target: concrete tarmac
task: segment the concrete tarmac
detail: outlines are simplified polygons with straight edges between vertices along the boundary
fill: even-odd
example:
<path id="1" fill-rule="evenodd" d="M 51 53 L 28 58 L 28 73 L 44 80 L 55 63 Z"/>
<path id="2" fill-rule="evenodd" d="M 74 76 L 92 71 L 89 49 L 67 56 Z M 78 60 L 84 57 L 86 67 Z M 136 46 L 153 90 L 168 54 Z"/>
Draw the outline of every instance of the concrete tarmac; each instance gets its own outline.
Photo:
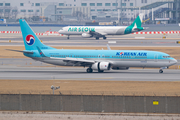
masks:
<path id="1" fill-rule="evenodd" d="M 141 69 L 119 70 L 113 70 L 107 71 L 103 73 L 99 73 L 95 71 L 94 73 L 86 73 L 86 68 L 64 67 L 57 67 L 43 63 L 34 61 L 30 59 L 0 59 L 0 79 L 4 79 L 37 80 L 49 80 L 53 79 L 72 80 L 103 80 L 134 81 L 180 81 L 179 76 L 180 78 L 180 70 L 174 70 L 166 69 L 163 74 L 159 74 L 159 69 Z M 40 36 L 40 38 L 44 44 L 52 46 L 54 45 L 58 46 L 88 46 L 86 45 L 93 46 L 105 46 L 107 43 L 111 46 L 161 46 L 163 47 L 168 46 L 172 46 L 179 47 L 179 44 L 176 44 L 176 41 L 179 39 L 177 34 L 168 35 L 168 39 L 162 39 L 162 35 L 135 35 L 129 34 L 131 35 L 117 36 L 109 36 L 106 41 L 101 39 L 96 41 L 94 38 L 83 38 L 80 36 L 75 36 L 71 39 L 67 41 L 66 37 L 56 36 Z M 4 34 L 0 39 L 0 45 L 23 45 L 23 41 L 21 35 Z M 140 38 L 136 39 L 135 37 L 146 37 L 142 39 Z M 8 40 L 12 40 L 12 42 L 8 42 Z"/>
<path id="2" fill-rule="evenodd" d="M 164 73 L 160 74 L 158 69 L 139 69 L 119 70 L 114 70 L 106 71 L 103 73 L 97 73 L 99 72 L 95 71 L 92 73 L 86 73 L 86 68 L 74 67 L 27 67 L 23 67 L 8 65 L 0 65 L 0 79 L 5 79 L 24 80 L 54 80 L 58 79 L 59 80 L 98 80 L 117 81 L 180 81 L 180 70 L 164 69 Z"/>
<path id="3" fill-rule="evenodd" d="M 63 46 L 104 46 L 107 44 L 109 44 L 111 46 L 172 46 L 179 47 L 179 44 L 175 43 L 180 40 L 180 38 L 179 34 L 168 34 L 170 35 L 166 36 L 166 40 L 161 38 L 165 35 L 138 35 L 128 34 L 130 35 L 114 36 L 107 36 L 107 39 L 105 40 L 104 41 L 101 37 L 98 41 L 94 38 L 83 38 L 80 36 L 72 36 L 70 37 L 72 38 L 68 39 L 64 36 L 39 36 L 39 37 L 43 42 L 44 44 L 52 46 L 58 46 L 56 45 Z M 5 34 L 7 35 L 2 34 L 4 35 L 0 38 L 0 45 L 7 45 L 5 46 L 12 45 L 23 45 L 23 41 L 22 36 L 19 35 L 19 36 L 11 34 Z M 11 40 L 11 42 L 8 41 Z"/>
<path id="4" fill-rule="evenodd" d="M 165 69 L 163 74 L 159 74 L 159 69 L 145 69 L 139 68 L 141 69 L 135 69 L 131 68 L 128 70 L 114 70 L 106 71 L 103 73 L 97 73 L 99 72 L 95 71 L 92 73 L 86 73 L 87 68 L 79 67 L 66 67 L 56 66 L 37 61 L 33 60 L 29 58 L 1 58 L 0 61 L 0 79 L 6 79 L 27 80 L 49 80 L 53 79 L 68 80 L 107 80 L 114 81 L 112 80 L 123 81 L 180 81 L 180 70 L 169 69 Z M 177 65 L 180 65 L 179 59 Z"/>
<path id="5" fill-rule="evenodd" d="M 21 119 L 30 120 L 67 120 L 104 120 L 141 120 L 179 120 L 179 114 L 155 114 L 149 113 L 145 114 L 141 113 L 96 113 L 80 112 L 76 113 L 78 112 L 39 112 L 31 111 L 33 112 L 21 111 L 0 111 L 0 116 L 1 120 L 23 120 Z"/>

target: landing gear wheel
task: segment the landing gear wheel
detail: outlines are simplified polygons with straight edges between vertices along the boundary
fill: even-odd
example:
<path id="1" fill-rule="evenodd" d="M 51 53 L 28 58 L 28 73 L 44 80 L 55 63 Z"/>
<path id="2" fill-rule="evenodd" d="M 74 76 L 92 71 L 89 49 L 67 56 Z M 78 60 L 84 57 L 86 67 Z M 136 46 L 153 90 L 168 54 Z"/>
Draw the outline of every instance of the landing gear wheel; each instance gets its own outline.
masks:
<path id="1" fill-rule="evenodd" d="M 99 37 L 96 37 L 96 40 L 99 40 Z"/>
<path id="2" fill-rule="evenodd" d="M 160 68 L 159 73 L 163 73 L 163 70 L 161 69 Z"/>
<path id="3" fill-rule="evenodd" d="M 105 35 L 103 38 L 104 39 L 106 39 Z"/>
<path id="4" fill-rule="evenodd" d="M 69 39 L 69 36 L 66 38 Z"/>
<path id="5" fill-rule="evenodd" d="M 89 67 L 86 71 L 88 72 L 86 73 L 92 73 L 94 71 L 90 68 Z"/>
<path id="6" fill-rule="evenodd" d="M 104 72 L 104 70 L 98 70 L 99 74 L 100 73 Z"/>

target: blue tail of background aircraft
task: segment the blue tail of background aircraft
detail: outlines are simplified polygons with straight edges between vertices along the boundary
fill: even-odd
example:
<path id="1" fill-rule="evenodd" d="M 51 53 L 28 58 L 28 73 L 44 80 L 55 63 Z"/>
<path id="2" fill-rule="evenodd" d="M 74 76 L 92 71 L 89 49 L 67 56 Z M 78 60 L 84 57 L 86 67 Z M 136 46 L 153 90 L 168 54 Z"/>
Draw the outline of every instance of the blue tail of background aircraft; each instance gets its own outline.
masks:
<path id="1" fill-rule="evenodd" d="M 42 43 L 39 39 L 35 34 L 28 24 L 24 19 L 20 19 L 19 21 L 22 33 L 24 43 L 26 51 L 27 50 L 38 50 L 37 46 L 38 47 L 41 49 L 54 49 L 54 48 L 47 46 L 43 44 Z"/>

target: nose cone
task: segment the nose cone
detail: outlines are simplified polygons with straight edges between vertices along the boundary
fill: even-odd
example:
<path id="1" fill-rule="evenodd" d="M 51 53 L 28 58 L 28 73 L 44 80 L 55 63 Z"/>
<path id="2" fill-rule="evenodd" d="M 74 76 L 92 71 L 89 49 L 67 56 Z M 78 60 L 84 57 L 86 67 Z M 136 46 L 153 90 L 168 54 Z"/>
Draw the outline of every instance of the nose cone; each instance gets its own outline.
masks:
<path id="1" fill-rule="evenodd" d="M 61 34 L 62 34 L 63 30 L 59 30 L 58 33 Z"/>
<path id="2" fill-rule="evenodd" d="M 177 63 L 177 60 L 175 59 L 171 59 L 170 63 L 172 64 L 170 65 L 173 65 Z"/>

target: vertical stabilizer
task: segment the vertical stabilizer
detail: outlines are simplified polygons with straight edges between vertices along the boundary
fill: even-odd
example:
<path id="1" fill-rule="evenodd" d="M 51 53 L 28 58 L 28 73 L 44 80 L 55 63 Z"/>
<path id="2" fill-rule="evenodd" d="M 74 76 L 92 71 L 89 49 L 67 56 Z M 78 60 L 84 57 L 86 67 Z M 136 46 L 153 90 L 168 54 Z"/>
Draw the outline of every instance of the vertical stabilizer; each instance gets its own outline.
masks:
<path id="1" fill-rule="evenodd" d="M 135 27 L 139 28 L 137 27 L 141 27 L 143 18 L 143 14 L 142 13 L 140 14 L 139 15 L 135 20 L 130 26 L 133 27 L 137 26 Z"/>
<path id="2" fill-rule="evenodd" d="M 135 19 L 133 23 L 125 29 L 124 34 L 127 34 L 137 31 L 135 32 L 139 31 L 144 30 L 144 28 L 140 26 L 142 25 L 143 14 L 139 14 L 139 16 Z"/>
<path id="3" fill-rule="evenodd" d="M 54 48 L 44 45 L 35 34 L 28 24 L 24 19 L 20 19 L 19 21 L 22 34 L 25 47 L 26 50 L 37 50 L 37 46 L 38 47 L 41 49 L 54 49 Z"/>

